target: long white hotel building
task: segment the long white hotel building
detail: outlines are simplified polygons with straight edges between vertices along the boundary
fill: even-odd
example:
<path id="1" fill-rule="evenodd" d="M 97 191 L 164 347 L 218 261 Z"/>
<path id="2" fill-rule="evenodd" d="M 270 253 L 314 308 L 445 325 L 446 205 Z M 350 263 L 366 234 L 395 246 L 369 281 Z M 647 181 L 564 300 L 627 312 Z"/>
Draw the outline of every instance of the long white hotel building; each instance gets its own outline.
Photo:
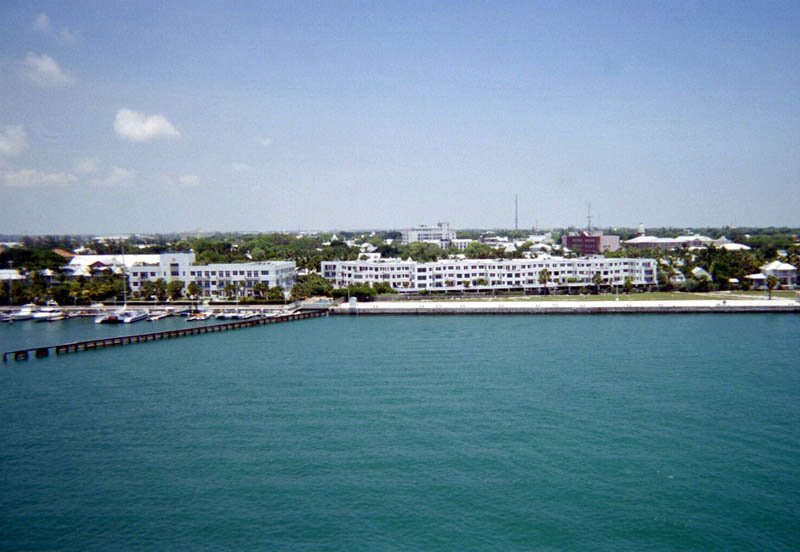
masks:
<path id="1" fill-rule="evenodd" d="M 207 298 L 227 296 L 225 289 L 228 284 L 236 285 L 239 297 L 249 297 L 254 295 L 254 285 L 261 282 L 271 288 L 277 286 L 290 291 L 296 279 L 296 265 L 294 261 L 274 261 L 235 263 L 217 263 L 205 265 L 196 265 L 194 253 L 166 253 L 162 254 L 96 255 L 76 255 L 67 266 L 67 272 L 75 276 L 80 275 L 91 276 L 94 271 L 107 269 L 119 273 L 124 272 L 128 277 L 131 288 L 134 293 L 142 290 L 144 282 L 163 279 L 167 282 L 180 279 L 187 285 L 193 281 L 200 287 L 202 296 Z"/>
<path id="2" fill-rule="evenodd" d="M 623 285 L 628 277 L 635 286 L 644 287 L 657 284 L 657 260 L 644 258 L 608 258 L 598 256 L 578 258 L 544 257 L 532 259 L 500 259 L 496 260 L 474 259 L 441 260 L 436 262 L 419 262 L 393 259 L 370 261 L 322 261 L 321 266 L 322 275 L 336 287 L 381 283 L 387 283 L 398 292 L 441 291 L 455 291 L 467 289 L 488 290 L 537 290 L 543 287 L 539 280 L 541 272 L 546 269 L 550 275 L 548 287 L 581 287 L 593 285 L 593 276 L 599 272 L 605 285 Z"/>

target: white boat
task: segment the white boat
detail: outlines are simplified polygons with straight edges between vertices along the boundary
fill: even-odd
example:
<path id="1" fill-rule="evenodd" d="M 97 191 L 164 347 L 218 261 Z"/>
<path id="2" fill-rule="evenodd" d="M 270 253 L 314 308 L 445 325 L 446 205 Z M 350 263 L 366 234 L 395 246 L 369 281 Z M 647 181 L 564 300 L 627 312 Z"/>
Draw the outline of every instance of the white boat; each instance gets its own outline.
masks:
<path id="1" fill-rule="evenodd" d="M 132 323 L 147 319 L 148 315 L 146 311 L 130 309 L 123 306 L 123 308 L 100 315 L 94 319 L 96 324 L 109 324 Z"/>
<path id="2" fill-rule="evenodd" d="M 43 322 L 63 320 L 66 318 L 65 314 L 55 301 L 47 301 L 47 305 L 34 312 L 33 317 L 34 321 Z"/>
<path id="3" fill-rule="evenodd" d="M 36 305 L 31 303 L 20 306 L 20 309 L 11 313 L 10 318 L 11 321 L 15 321 L 28 320 L 33 318 L 36 307 Z"/>
<path id="4" fill-rule="evenodd" d="M 33 320 L 37 322 L 47 322 L 63 320 L 67 317 L 61 309 L 53 307 L 46 307 L 34 313 Z"/>
<path id="5" fill-rule="evenodd" d="M 101 324 L 132 323 L 147 319 L 148 317 L 148 312 L 144 310 L 127 309 L 127 276 L 124 270 L 124 247 L 122 248 L 123 264 L 123 275 L 125 279 L 123 286 L 123 306 L 115 311 L 105 313 L 100 315 L 95 318 L 95 323 Z"/>
<path id="6" fill-rule="evenodd" d="M 211 317 L 211 313 L 204 311 L 198 311 L 188 315 L 186 320 L 187 322 L 200 321 L 206 320 Z"/>
<path id="7" fill-rule="evenodd" d="M 173 316 L 173 312 L 170 310 L 165 310 L 161 311 L 150 311 L 148 315 L 148 319 L 152 321 L 157 321 L 167 317 Z"/>
<path id="8" fill-rule="evenodd" d="M 242 313 L 238 311 L 224 311 L 217 314 L 215 318 L 222 319 L 239 319 L 243 317 Z"/>
<path id="9" fill-rule="evenodd" d="M 147 311 L 137 310 L 128 310 L 124 312 L 123 319 L 123 323 L 132 323 L 147 319 L 148 315 Z"/>

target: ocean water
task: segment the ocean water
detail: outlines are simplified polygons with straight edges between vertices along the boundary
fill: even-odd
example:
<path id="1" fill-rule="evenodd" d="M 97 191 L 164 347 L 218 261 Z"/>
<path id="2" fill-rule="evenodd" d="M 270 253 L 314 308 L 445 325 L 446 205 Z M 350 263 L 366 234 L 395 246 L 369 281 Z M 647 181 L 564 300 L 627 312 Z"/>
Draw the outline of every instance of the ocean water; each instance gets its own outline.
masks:
<path id="1" fill-rule="evenodd" d="M 181 550 L 194 549 L 337 550 L 595 550 L 800 549 L 800 316 L 773 315 L 651 315 L 404 317 L 330 317 L 0 365 L 0 550 Z M 86 321 L 0 326 L 0 349 L 68 341 L 103 331 L 149 331 L 142 323 L 120 330 L 99 330 Z"/>

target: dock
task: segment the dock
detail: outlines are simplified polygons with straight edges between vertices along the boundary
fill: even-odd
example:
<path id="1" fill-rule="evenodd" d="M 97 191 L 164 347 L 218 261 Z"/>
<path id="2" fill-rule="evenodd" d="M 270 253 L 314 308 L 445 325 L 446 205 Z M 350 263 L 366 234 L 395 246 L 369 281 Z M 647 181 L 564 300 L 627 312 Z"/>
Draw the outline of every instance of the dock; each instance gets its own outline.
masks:
<path id="1" fill-rule="evenodd" d="M 126 345 L 220 332 L 284 322 L 320 317 L 328 314 L 328 310 L 309 310 L 274 316 L 261 317 L 215 324 L 152 332 L 132 335 L 103 338 L 9 351 L 3 353 L 3 364 L 10 359 L 17 361 L 27 360 L 32 356 L 36 358 L 46 358 L 52 353 L 56 355 L 101 349 Z"/>

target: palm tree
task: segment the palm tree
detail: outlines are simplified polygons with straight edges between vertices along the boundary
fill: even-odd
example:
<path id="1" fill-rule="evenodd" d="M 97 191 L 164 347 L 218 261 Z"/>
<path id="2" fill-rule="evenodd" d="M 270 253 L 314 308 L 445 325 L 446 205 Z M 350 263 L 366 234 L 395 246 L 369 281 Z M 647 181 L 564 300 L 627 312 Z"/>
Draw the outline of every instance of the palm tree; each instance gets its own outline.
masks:
<path id="1" fill-rule="evenodd" d="M 551 272 L 545 267 L 539 274 L 538 281 L 540 285 L 544 286 L 544 294 L 548 294 L 548 284 L 551 278 Z"/>
<path id="2" fill-rule="evenodd" d="M 779 280 L 773 275 L 769 275 L 767 279 L 768 297 L 771 301 L 773 289 L 778 288 Z"/>
<path id="3" fill-rule="evenodd" d="M 593 274 L 592 281 L 595 287 L 595 294 L 599 294 L 599 287 L 603 282 L 603 278 L 601 272 L 597 271 L 594 275 Z"/>

